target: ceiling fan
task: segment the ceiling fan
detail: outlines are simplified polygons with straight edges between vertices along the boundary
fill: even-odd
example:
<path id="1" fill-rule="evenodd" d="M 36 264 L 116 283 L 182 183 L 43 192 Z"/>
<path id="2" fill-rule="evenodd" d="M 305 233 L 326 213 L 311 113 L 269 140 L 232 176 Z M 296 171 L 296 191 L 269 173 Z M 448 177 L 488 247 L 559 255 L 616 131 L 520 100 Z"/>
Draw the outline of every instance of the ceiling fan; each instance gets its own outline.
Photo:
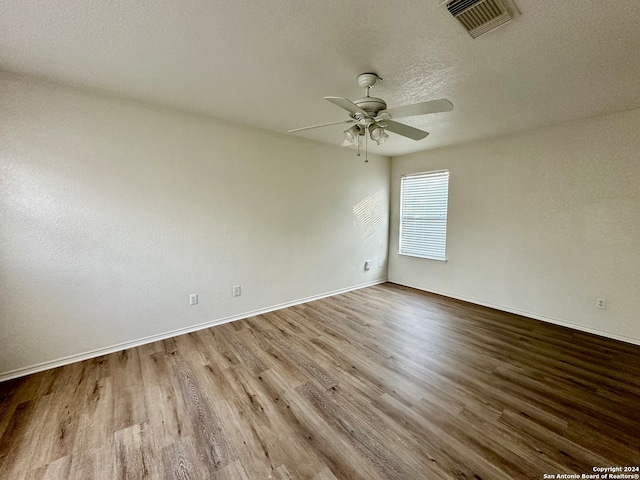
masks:
<path id="1" fill-rule="evenodd" d="M 354 125 L 344 131 L 345 140 L 350 144 L 355 144 L 358 148 L 364 144 L 366 148 L 368 138 L 380 145 L 388 138 L 387 131 L 418 141 L 425 138 L 429 133 L 402 123 L 397 122 L 391 119 L 451 111 L 453 107 L 452 103 L 445 99 L 441 99 L 397 107 L 388 109 L 386 103 L 383 99 L 369 96 L 369 90 L 381 79 L 376 73 L 363 73 L 357 77 L 358 83 L 365 91 L 364 97 L 352 101 L 342 97 L 324 97 L 324 99 L 345 110 L 349 113 L 349 119 L 289 130 L 288 132 L 292 133 L 332 125 L 353 123 Z"/>

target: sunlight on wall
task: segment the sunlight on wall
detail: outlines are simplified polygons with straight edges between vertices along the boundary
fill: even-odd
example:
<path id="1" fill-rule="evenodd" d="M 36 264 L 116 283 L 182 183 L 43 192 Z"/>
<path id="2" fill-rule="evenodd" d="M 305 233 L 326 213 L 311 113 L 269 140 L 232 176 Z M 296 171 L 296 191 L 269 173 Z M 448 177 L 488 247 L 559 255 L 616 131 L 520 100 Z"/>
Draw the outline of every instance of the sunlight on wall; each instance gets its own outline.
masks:
<path id="1" fill-rule="evenodd" d="M 386 206 L 382 190 L 368 196 L 353 207 L 353 212 L 355 217 L 354 224 L 359 230 L 364 243 L 370 240 L 376 242 L 375 249 L 376 257 L 383 258 L 385 254 L 385 243 L 382 232 L 379 228 L 380 223 L 384 217 L 384 210 Z"/>

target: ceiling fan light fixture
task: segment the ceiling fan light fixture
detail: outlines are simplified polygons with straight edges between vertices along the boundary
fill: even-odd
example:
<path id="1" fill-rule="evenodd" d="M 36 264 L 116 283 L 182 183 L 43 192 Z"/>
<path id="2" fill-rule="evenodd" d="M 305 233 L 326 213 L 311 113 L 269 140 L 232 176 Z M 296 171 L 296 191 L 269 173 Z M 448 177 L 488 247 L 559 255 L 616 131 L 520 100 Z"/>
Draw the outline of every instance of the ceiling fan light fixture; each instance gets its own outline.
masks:
<path id="1" fill-rule="evenodd" d="M 370 124 L 368 128 L 370 137 L 370 139 L 378 143 L 384 133 L 384 130 L 381 125 L 375 122 L 374 122 Z"/>
<path id="2" fill-rule="evenodd" d="M 389 138 L 389 135 L 384 131 L 383 131 L 378 140 L 375 140 L 377 145 L 381 145 L 382 144 Z"/>
<path id="3" fill-rule="evenodd" d="M 361 133 L 361 129 L 360 125 L 355 125 L 344 131 L 344 136 L 347 141 L 353 144 Z"/>

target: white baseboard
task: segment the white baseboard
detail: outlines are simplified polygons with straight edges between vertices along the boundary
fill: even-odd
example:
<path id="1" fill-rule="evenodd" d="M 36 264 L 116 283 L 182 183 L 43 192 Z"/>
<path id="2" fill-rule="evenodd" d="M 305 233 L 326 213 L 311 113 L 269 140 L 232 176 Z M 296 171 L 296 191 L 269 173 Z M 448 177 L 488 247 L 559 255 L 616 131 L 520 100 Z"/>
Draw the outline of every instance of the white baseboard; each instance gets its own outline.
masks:
<path id="1" fill-rule="evenodd" d="M 427 292 L 475 304 L 518 315 L 562 326 L 576 330 L 636 345 L 640 345 L 640 339 L 638 339 L 596 329 L 554 318 L 545 316 L 503 305 L 493 303 L 433 289 L 427 289 L 420 286 L 393 280 L 389 280 L 389 282 Z"/>
<path id="2" fill-rule="evenodd" d="M 177 336 L 204 329 L 214 326 L 259 315 L 292 306 L 352 291 L 387 282 L 386 278 L 307 297 L 288 302 L 278 304 L 268 307 L 194 325 L 114 345 L 77 354 L 72 355 L 26 367 L 16 369 L 6 372 L 0 373 L 0 382 L 28 375 L 50 369 L 112 353 Z"/>

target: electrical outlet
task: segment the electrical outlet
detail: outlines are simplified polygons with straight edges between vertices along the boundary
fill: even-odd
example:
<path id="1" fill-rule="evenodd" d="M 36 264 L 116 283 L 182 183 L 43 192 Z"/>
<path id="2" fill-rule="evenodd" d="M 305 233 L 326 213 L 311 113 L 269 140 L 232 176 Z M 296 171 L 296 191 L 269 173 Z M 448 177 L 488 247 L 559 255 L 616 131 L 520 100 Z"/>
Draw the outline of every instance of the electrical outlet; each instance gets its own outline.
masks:
<path id="1" fill-rule="evenodd" d="M 604 298 L 597 298 L 596 305 L 597 308 L 602 309 L 606 309 L 606 299 Z"/>
<path id="2" fill-rule="evenodd" d="M 198 302 L 198 294 L 190 294 L 189 297 L 189 304 L 192 305 L 196 305 Z"/>
<path id="3" fill-rule="evenodd" d="M 241 295 L 241 286 L 239 285 L 234 285 L 233 288 L 232 293 L 234 297 L 242 296 Z"/>
<path id="4" fill-rule="evenodd" d="M 364 269 L 365 271 L 369 271 L 371 266 L 371 263 L 368 259 L 367 261 L 365 261 L 364 265 Z"/>

